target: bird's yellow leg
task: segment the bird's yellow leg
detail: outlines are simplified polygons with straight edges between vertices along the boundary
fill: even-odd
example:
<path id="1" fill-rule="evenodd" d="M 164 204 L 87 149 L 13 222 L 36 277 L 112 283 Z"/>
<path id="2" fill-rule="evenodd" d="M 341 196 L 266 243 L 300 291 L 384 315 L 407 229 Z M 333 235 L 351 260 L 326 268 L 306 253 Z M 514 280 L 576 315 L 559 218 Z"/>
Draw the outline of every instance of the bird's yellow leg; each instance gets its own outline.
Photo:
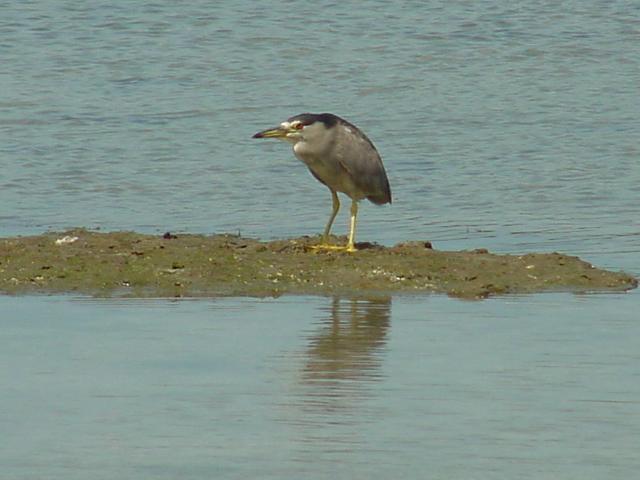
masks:
<path id="1" fill-rule="evenodd" d="M 332 212 L 323 234 L 321 244 L 310 247 L 314 250 L 326 250 L 347 251 L 351 252 L 355 251 L 355 248 L 341 245 L 333 245 L 329 243 L 330 230 L 340 208 L 340 202 L 336 192 L 334 190 L 330 190 L 332 195 Z M 351 209 L 352 215 L 352 233 L 350 237 L 352 239 L 354 224 L 353 213 L 354 209 L 353 204 Z M 356 212 L 357 210 L 357 204 L 356 206 Z"/>
<path id="2" fill-rule="evenodd" d="M 350 230 L 348 242 L 346 248 L 346 252 L 353 252 L 357 251 L 354 241 L 355 239 L 356 222 L 358 210 L 358 205 L 356 200 L 352 200 L 351 211 L 350 210 L 351 215 L 350 222 Z"/>
<path id="3" fill-rule="evenodd" d="M 332 225 L 338 213 L 340 206 L 340 202 L 336 192 L 334 190 L 330 190 L 332 195 L 332 212 L 330 216 L 329 220 L 325 228 L 323 236 L 323 244 L 328 244 L 329 236 Z"/>
<path id="4" fill-rule="evenodd" d="M 330 189 L 332 196 L 332 212 L 330 216 L 329 220 L 325 228 L 322 238 L 322 242 L 318 245 L 313 246 L 312 249 L 317 250 L 344 250 L 344 247 L 342 246 L 333 245 L 329 243 L 329 236 L 332 225 L 339 210 L 340 206 L 340 202 L 336 192 L 334 190 Z"/>

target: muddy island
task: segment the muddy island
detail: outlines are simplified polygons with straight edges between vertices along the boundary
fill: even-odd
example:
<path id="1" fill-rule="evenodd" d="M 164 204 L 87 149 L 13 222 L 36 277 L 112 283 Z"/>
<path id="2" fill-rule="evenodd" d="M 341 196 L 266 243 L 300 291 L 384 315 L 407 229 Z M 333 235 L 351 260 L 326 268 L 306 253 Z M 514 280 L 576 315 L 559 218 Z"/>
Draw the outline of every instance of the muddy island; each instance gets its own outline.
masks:
<path id="1" fill-rule="evenodd" d="M 406 242 L 390 247 L 364 243 L 357 244 L 358 252 L 319 251 L 312 248 L 320 240 L 316 237 L 303 237 L 284 240 L 263 241 L 232 235 L 199 235 L 183 234 L 145 235 L 132 232 L 105 233 L 80 229 L 0 239 L 0 292 L 6 294 L 71 293 L 110 297 L 278 296 L 284 294 L 344 295 L 406 293 L 442 293 L 465 298 L 482 298 L 498 294 L 556 291 L 586 292 L 603 291 L 623 291 L 637 287 L 637 279 L 624 273 L 601 270 L 578 258 L 560 253 L 533 253 L 521 255 L 498 255 L 481 248 L 473 251 L 438 251 L 425 241 Z M 335 243 L 344 243 L 346 239 L 334 237 Z"/>

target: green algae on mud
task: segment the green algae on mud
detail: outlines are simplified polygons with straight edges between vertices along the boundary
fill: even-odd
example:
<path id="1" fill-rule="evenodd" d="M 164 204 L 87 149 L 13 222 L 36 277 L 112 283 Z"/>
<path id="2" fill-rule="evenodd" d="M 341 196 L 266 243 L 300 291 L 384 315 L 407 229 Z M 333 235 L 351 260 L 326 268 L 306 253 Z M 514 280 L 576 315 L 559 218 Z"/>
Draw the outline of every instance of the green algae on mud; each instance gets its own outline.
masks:
<path id="1" fill-rule="evenodd" d="M 11 294 L 38 293 L 77 293 L 98 296 L 155 297 L 240 296 L 275 296 L 285 294 L 379 294 L 421 292 L 445 293 L 466 298 L 481 298 L 496 294 L 554 291 L 623 291 L 637 287 L 637 280 L 626 274 L 598 269 L 576 257 L 555 253 L 534 253 L 522 255 L 496 255 L 483 250 L 451 252 L 434 250 L 428 242 L 409 242 L 390 247 L 359 243 L 359 252 L 319 251 L 310 248 L 319 241 L 316 236 L 265 242 L 233 235 L 192 235 L 188 234 L 156 236 L 127 232 L 103 233 L 81 229 L 64 232 L 51 232 L 40 235 L 0 239 L 0 292 Z"/>

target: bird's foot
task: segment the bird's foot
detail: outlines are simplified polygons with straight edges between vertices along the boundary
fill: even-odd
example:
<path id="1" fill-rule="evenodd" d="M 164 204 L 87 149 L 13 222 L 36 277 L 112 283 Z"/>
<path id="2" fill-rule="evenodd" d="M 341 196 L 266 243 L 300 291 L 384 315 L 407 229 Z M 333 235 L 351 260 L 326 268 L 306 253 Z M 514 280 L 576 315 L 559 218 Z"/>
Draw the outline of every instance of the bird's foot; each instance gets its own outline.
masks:
<path id="1" fill-rule="evenodd" d="M 354 245 L 350 244 L 346 245 L 334 245 L 326 243 L 322 243 L 320 244 L 311 246 L 310 249 L 317 252 L 320 251 L 342 251 L 350 253 L 356 252 L 357 250 Z"/>

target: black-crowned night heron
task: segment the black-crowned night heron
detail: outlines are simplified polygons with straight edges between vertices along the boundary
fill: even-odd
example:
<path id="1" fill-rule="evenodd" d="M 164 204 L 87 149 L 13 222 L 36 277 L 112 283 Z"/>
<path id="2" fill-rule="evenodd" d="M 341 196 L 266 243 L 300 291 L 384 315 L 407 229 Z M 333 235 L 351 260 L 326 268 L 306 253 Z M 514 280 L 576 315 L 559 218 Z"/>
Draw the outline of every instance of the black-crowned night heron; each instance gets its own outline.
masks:
<path id="1" fill-rule="evenodd" d="M 380 156 L 370 139 L 354 125 L 335 115 L 328 113 L 317 114 L 303 113 L 286 120 L 277 127 L 256 133 L 252 138 L 278 138 L 293 144 L 294 155 L 305 164 L 316 178 L 330 189 L 333 201 L 332 212 L 323 234 L 323 244 L 318 248 L 341 249 L 351 252 L 355 251 L 355 235 L 358 201 L 365 198 L 378 205 L 391 203 L 391 193 L 385 170 Z M 341 192 L 352 198 L 350 230 L 347 246 L 333 246 L 328 244 L 331 227 L 340 207 L 337 192 Z"/>

